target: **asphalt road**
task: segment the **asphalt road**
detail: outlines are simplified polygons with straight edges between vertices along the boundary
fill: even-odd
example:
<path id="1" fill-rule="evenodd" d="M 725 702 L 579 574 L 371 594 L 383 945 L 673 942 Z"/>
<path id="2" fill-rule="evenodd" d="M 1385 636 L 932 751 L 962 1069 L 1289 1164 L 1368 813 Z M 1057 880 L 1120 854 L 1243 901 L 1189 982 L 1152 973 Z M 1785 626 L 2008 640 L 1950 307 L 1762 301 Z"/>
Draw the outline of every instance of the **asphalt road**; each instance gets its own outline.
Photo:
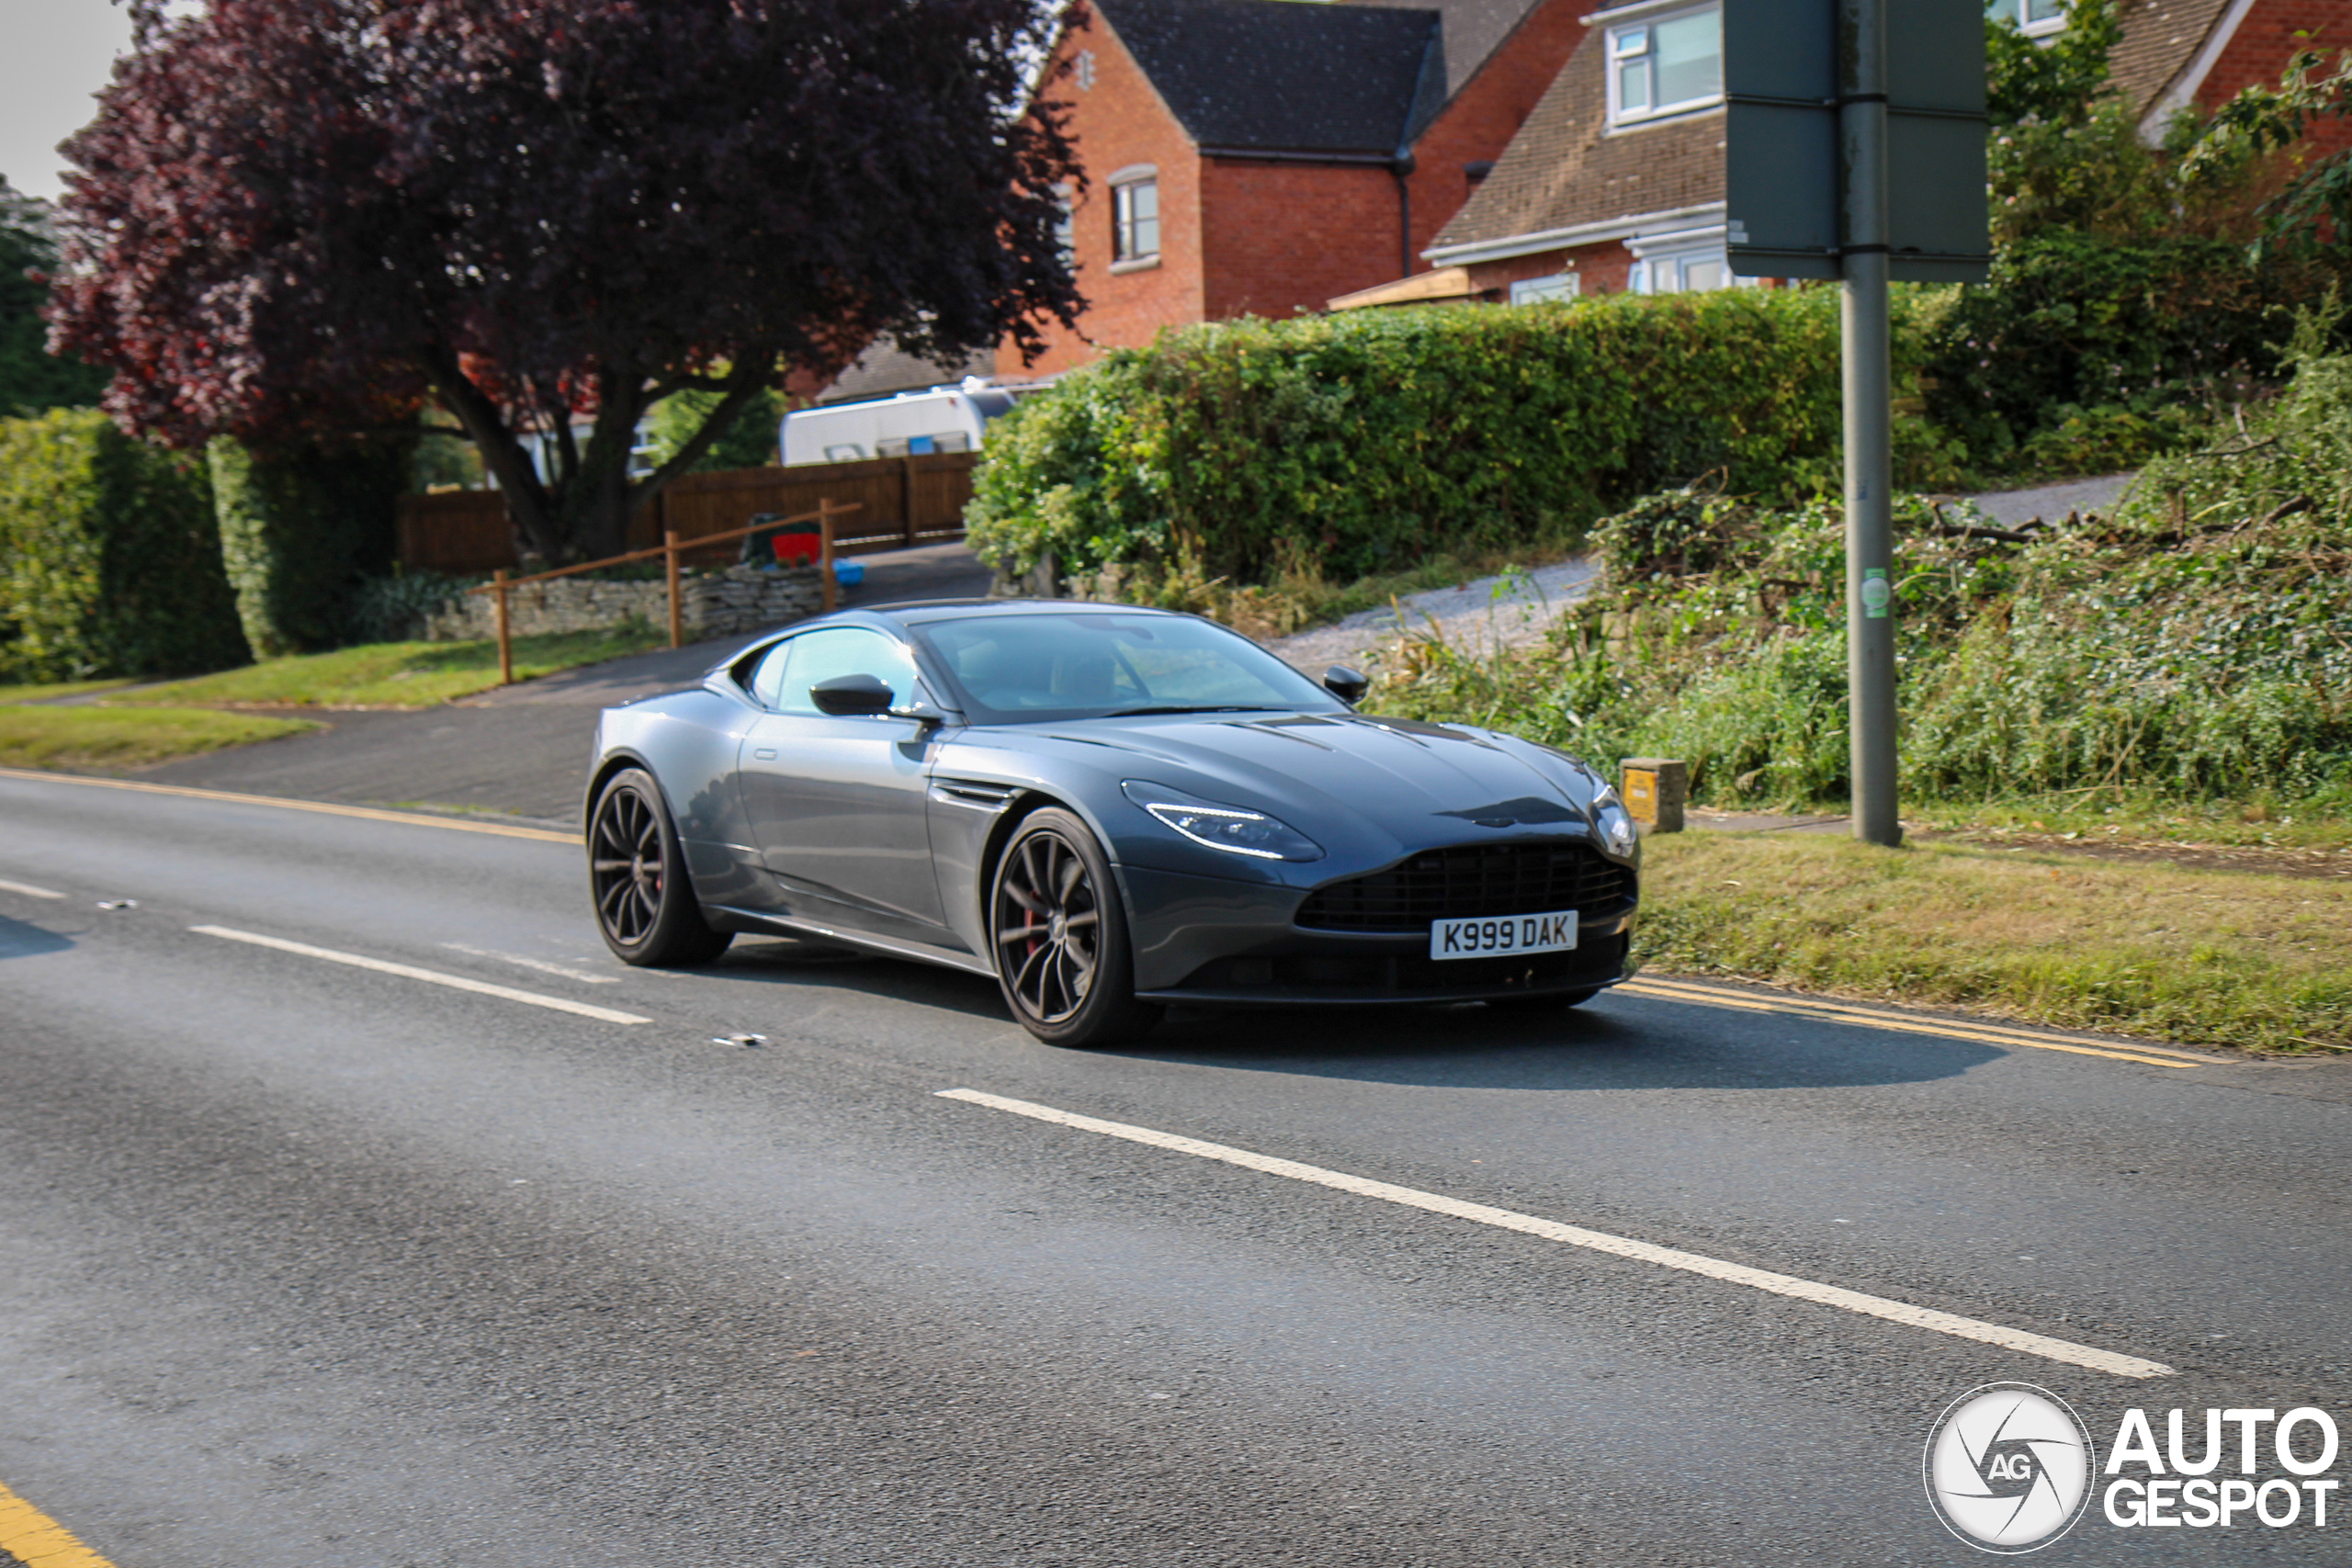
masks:
<path id="1" fill-rule="evenodd" d="M 540 839 L 12 776 L 0 788 L 0 1482 L 120 1568 L 698 1568 L 702 1565 L 1870 1564 L 1976 1562 L 1923 1502 L 1919 1450 L 1937 1413 L 1975 1384 L 2022 1379 L 2069 1400 L 2105 1452 L 2124 1408 L 2257 1408 L 2324 1407 L 2352 1424 L 2352 1234 L 2345 1223 L 2352 1111 L 2345 1071 L 1949 1035 L 1623 991 L 1546 1022 L 1456 1010 L 1180 1015 L 1140 1048 L 1082 1055 L 1035 1044 L 976 979 L 783 942 L 743 942 L 707 972 L 630 973 L 605 959 L 588 922 L 577 849 Z M 1873 1295 L 2177 1370 L 2138 1378 L 1033 1116 L 939 1095 L 959 1087 Z M 2350 1500 L 2322 1528 L 2116 1529 L 2093 1513 L 2037 1562 L 2343 1563 Z M 528 994 L 534 1001 L 256 943 L 255 937 Z"/>

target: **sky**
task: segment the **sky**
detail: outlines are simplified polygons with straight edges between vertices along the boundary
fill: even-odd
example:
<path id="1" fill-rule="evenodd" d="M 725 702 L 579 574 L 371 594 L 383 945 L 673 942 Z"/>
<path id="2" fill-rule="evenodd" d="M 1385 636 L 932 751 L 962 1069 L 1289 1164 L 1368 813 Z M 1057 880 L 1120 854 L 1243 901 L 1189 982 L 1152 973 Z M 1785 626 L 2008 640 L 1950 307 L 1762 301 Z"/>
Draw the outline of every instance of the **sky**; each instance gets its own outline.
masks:
<path id="1" fill-rule="evenodd" d="M 0 171 L 17 190 L 53 201 L 62 194 L 62 163 L 54 147 L 89 121 L 96 112 L 92 96 L 107 83 L 113 56 L 129 46 L 130 26 L 127 12 L 108 0 L 0 0 L 0 38 L 8 40 L 0 51 Z"/>

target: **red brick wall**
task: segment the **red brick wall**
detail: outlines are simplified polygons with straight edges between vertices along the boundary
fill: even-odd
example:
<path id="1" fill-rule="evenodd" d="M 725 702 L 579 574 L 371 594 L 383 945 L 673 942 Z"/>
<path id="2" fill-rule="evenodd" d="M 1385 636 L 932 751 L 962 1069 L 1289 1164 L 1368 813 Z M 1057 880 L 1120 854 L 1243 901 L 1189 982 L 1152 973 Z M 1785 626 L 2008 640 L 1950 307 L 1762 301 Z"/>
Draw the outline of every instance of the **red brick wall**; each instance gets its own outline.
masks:
<path id="1" fill-rule="evenodd" d="M 1592 7 L 1591 0 L 1548 0 L 1532 11 L 1424 132 L 1414 150 L 1417 168 L 1411 177 L 1413 272 L 1430 269 L 1419 254 L 1469 198 L 1473 187 L 1463 168 L 1467 163 L 1497 160 L 1589 31 L 1580 20 Z M 1393 269 L 1377 283 L 1397 276 Z"/>
<path id="2" fill-rule="evenodd" d="M 1116 38 L 1098 20 L 1066 36 L 1057 51 L 1058 60 L 1090 50 L 1094 57 L 1094 85 L 1081 89 L 1075 75 L 1064 75 L 1050 87 L 1048 96 L 1070 104 L 1070 124 L 1090 187 L 1080 197 L 1075 214 L 1077 281 L 1089 304 L 1075 333 L 1053 325 L 1046 330 L 1047 350 L 1026 372 L 1046 375 L 1091 362 L 1102 347 L 1147 344 L 1162 326 L 1200 321 L 1204 310 L 1200 161 L 1188 137 Z M 1160 265 L 1134 272 L 1113 275 L 1113 197 L 1103 179 L 1116 170 L 1141 164 L 1157 165 L 1161 230 Z M 1000 374 L 1023 373 L 1020 355 L 1008 345 L 998 354 Z"/>
<path id="3" fill-rule="evenodd" d="M 1470 272 L 1474 288 L 1501 290 L 1507 301 L 1509 284 L 1572 270 L 1578 276 L 1580 297 L 1623 291 L 1626 286 L 1634 258 L 1622 243 L 1612 242 L 1569 250 L 1557 250 L 1472 265 Z"/>
<path id="4" fill-rule="evenodd" d="M 1396 183 L 1385 166 L 1292 164 L 1214 158 L 1204 162 L 1201 186 L 1206 266 L 1205 308 L 1208 320 L 1248 314 L 1283 318 L 1301 310 L 1320 310 L 1331 298 L 1397 277 L 1401 245 Z"/>
<path id="5" fill-rule="evenodd" d="M 2299 48 L 2319 48 L 2330 66 L 2344 49 L 2352 46 L 2352 0 L 2256 0 L 2196 94 L 2197 105 L 2209 111 L 2217 107 L 2245 85 L 2274 85 Z M 2352 145 L 2352 121 L 2333 118 L 2312 128 L 2305 147 L 2315 155 L 2334 152 Z"/>

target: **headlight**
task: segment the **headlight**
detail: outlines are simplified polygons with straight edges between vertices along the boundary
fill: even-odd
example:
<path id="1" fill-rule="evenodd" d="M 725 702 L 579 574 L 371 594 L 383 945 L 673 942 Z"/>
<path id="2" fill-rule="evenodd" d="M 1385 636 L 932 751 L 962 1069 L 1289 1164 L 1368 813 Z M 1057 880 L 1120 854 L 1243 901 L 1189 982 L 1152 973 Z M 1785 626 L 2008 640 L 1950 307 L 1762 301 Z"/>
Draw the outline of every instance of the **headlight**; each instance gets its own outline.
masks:
<path id="1" fill-rule="evenodd" d="M 1593 797 L 1594 820 L 1606 848 L 1612 855 L 1630 859 L 1636 852 L 1638 838 L 1636 827 L 1613 787 L 1605 785 Z"/>
<path id="2" fill-rule="evenodd" d="M 1140 781 L 1127 781 L 1121 786 L 1128 798 L 1158 820 L 1193 841 L 1209 848 L 1255 858 L 1296 862 L 1322 859 L 1324 851 L 1311 840 L 1273 817 L 1261 812 L 1210 803 L 1183 792 Z"/>

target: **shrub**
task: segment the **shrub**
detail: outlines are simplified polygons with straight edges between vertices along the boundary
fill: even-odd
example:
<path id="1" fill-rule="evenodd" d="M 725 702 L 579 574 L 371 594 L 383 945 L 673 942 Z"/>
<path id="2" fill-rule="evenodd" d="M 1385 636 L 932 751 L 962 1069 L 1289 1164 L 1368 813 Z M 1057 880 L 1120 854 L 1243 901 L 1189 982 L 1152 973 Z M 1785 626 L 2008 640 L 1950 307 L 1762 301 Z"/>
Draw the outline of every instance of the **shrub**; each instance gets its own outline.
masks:
<path id="1" fill-rule="evenodd" d="M 1579 527 L 1623 498 L 1719 468 L 1741 490 L 1789 496 L 1838 444 L 1838 301 L 1835 290 L 1805 288 L 1645 298 L 1622 295 L 1520 310 L 1434 308 L 1208 323 L 1167 334 L 1148 349 L 1116 351 L 993 425 L 967 517 L 975 547 L 1025 570 L 1051 549 L 1065 571 L 1156 561 L 1254 583 L 1309 561 L 1337 581 L 1399 568 L 1432 549 L 1498 548 L 1547 529 Z"/>
<path id="2" fill-rule="evenodd" d="M 353 635 L 354 598 L 364 580 L 388 570 L 396 547 L 396 503 L 413 457 L 413 437 L 310 444 L 261 453 L 222 437 L 209 448 L 209 469 L 224 560 L 247 641 L 255 655 L 265 658 L 331 649 Z"/>
<path id="3" fill-rule="evenodd" d="M 2177 237 L 2132 244 L 2059 232 L 2010 243 L 1996 253 L 1991 282 L 1957 290 L 1930 330 L 1922 366 L 1928 413 L 1959 437 L 1978 462 L 2077 471 L 2128 468 L 2191 440 L 2196 422 L 2186 413 L 2247 398 L 2282 375 L 2281 345 L 2290 326 L 2283 306 L 2312 298 L 2323 286 L 2319 262 L 2280 255 L 2256 266 L 2240 246 L 2215 238 Z"/>
<path id="4" fill-rule="evenodd" d="M 206 671 L 245 662 L 249 657 L 224 570 L 209 481 L 201 461 L 167 453 L 127 437 L 97 411 L 64 410 L 28 419 L 0 421 L 0 678 L 17 682 Z"/>

